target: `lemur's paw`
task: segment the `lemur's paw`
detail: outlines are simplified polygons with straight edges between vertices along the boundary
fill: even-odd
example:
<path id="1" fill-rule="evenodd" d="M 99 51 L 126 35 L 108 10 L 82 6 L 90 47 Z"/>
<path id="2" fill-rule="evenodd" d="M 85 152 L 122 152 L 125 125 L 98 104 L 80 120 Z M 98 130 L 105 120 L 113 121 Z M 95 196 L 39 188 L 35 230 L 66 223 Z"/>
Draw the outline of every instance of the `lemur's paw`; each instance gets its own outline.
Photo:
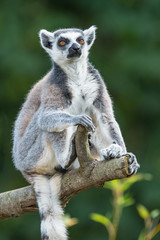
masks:
<path id="1" fill-rule="evenodd" d="M 85 114 L 84 115 L 80 115 L 79 118 L 79 123 L 84 126 L 87 130 L 87 131 L 91 132 L 90 131 L 94 132 L 95 131 L 95 127 L 92 121 L 92 118 Z"/>
<path id="2" fill-rule="evenodd" d="M 122 154 L 122 150 L 121 146 L 120 146 L 116 144 L 111 144 L 108 148 L 104 149 L 103 148 L 100 152 L 101 156 L 101 160 L 108 160 L 116 158 L 119 158 Z"/>
<path id="3" fill-rule="evenodd" d="M 140 169 L 140 166 L 137 161 L 136 156 L 132 153 L 128 153 L 124 155 L 127 156 L 127 154 L 129 158 L 128 159 L 128 163 L 127 172 L 128 176 L 130 176 L 134 174 L 136 174 L 136 173 L 138 169 L 139 167 Z"/>

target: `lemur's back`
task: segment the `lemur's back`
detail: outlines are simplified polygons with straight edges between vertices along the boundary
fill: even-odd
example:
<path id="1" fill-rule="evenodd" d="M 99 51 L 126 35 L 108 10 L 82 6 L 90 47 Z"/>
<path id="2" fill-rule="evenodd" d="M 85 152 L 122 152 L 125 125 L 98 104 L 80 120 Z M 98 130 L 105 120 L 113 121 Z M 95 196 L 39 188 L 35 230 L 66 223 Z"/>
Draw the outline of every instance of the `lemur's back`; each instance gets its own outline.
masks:
<path id="1" fill-rule="evenodd" d="M 36 83 L 28 94 L 26 99 L 22 107 L 15 124 L 15 130 L 14 134 L 16 134 L 16 137 L 22 137 L 24 133 L 32 118 L 39 108 L 39 107 L 41 103 L 41 96 L 42 90 L 47 78 L 48 74 L 45 77 Z"/>
<path id="2" fill-rule="evenodd" d="M 12 150 L 14 165 L 15 163 L 16 168 L 20 170 L 25 169 L 27 165 L 26 157 L 30 150 L 34 144 L 36 138 L 37 138 L 36 134 L 38 134 L 38 131 L 36 130 L 37 124 L 33 124 L 32 130 L 32 134 L 28 136 L 28 128 L 30 127 L 31 123 L 31 122 L 35 122 L 34 119 L 38 111 L 41 104 L 41 96 L 42 90 L 45 84 L 48 74 L 46 76 L 35 84 L 28 94 L 24 103 L 20 111 L 15 123 L 13 137 L 13 152 Z"/>

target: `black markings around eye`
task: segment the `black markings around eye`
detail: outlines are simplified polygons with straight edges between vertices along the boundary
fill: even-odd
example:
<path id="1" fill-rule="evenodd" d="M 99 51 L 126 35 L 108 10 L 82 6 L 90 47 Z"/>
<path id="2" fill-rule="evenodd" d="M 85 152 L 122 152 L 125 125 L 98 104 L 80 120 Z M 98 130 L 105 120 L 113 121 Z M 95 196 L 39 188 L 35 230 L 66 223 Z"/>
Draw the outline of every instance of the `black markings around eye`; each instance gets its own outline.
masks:
<path id="1" fill-rule="evenodd" d="M 69 44 L 70 40 L 69 42 L 69 39 L 62 37 L 60 37 L 58 41 L 58 45 L 59 47 L 63 47 L 68 44 Z"/>
<path id="2" fill-rule="evenodd" d="M 84 40 L 85 39 L 81 36 L 77 38 L 76 41 L 82 45 L 85 43 Z"/>

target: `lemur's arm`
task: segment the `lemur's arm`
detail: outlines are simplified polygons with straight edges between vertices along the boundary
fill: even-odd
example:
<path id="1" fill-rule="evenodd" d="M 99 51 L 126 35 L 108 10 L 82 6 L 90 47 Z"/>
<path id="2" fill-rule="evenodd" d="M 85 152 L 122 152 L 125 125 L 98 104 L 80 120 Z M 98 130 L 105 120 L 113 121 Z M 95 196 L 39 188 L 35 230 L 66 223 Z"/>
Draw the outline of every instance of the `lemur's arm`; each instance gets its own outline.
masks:
<path id="1" fill-rule="evenodd" d="M 126 148 L 122 135 L 120 128 L 117 122 L 114 117 L 113 115 L 111 118 L 108 118 L 108 117 L 104 112 L 101 117 L 100 123 L 100 127 L 103 129 L 103 133 L 102 133 L 104 136 L 105 137 L 104 127 L 105 129 L 106 127 L 108 131 L 110 136 L 113 141 L 112 143 L 115 144 L 119 144 L 117 145 L 121 146 L 123 153 L 127 152 L 126 151 Z"/>
<path id="2" fill-rule="evenodd" d="M 42 110 L 39 115 L 38 124 L 40 128 L 41 129 L 45 131 L 52 132 L 57 132 L 62 131 L 67 128 L 71 126 L 74 126 L 80 124 L 84 126 L 89 131 L 94 131 L 95 128 L 92 122 L 92 120 L 89 116 L 84 114 L 82 115 L 71 115 L 67 113 L 60 111 L 55 111 L 54 109 L 52 110 Z"/>
<path id="3" fill-rule="evenodd" d="M 96 120 L 97 134 L 101 137 L 94 136 L 96 142 L 100 142 L 100 137 L 103 138 L 102 139 L 100 144 L 97 144 L 97 149 L 99 153 L 101 159 L 108 158 L 114 158 L 126 153 L 126 148 L 120 129 L 118 124 L 115 119 L 112 106 L 111 99 L 107 91 L 104 86 L 101 96 L 100 94 L 97 99 L 94 101 L 93 106 L 93 116 L 94 114 Z"/>

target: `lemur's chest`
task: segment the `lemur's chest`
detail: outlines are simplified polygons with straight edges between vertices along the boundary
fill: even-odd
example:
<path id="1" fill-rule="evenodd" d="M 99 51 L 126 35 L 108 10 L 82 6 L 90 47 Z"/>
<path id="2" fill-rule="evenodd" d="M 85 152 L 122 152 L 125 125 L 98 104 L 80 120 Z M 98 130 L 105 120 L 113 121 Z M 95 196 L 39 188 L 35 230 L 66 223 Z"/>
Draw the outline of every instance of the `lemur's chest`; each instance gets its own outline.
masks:
<path id="1" fill-rule="evenodd" d="M 85 81 L 83 79 L 79 81 L 73 82 L 75 81 L 71 81 L 69 84 L 69 86 L 72 96 L 72 103 L 69 110 L 70 110 L 70 113 L 76 115 L 74 114 L 88 113 L 90 112 L 93 105 L 93 103 L 96 98 L 98 94 L 98 84 L 92 77 L 88 77 Z"/>

